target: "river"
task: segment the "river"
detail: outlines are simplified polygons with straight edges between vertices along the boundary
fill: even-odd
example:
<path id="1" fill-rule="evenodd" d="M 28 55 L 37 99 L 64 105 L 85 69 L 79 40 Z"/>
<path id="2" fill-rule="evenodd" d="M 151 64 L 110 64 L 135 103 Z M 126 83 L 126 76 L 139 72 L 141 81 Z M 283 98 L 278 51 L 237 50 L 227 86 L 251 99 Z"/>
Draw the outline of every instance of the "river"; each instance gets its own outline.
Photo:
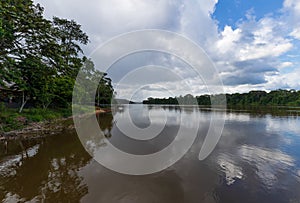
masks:
<path id="1" fill-rule="evenodd" d="M 110 113 L 106 113 L 98 115 L 99 125 L 105 135 L 105 139 L 123 151 L 134 154 L 143 155 L 157 152 L 166 147 L 176 138 L 180 125 L 184 125 L 188 129 L 198 125 L 196 140 L 193 145 L 183 157 L 173 165 L 162 171 L 152 174 L 139 176 L 125 175 L 109 170 L 96 161 L 86 152 L 74 130 L 65 131 L 61 134 L 22 143 L 27 150 L 21 151 L 17 141 L 11 141 L 8 145 L 8 153 L 0 159 L 0 199 L 4 202 L 63 202 L 144 203 L 160 202 L 164 203 L 203 202 L 242 203 L 263 202 L 279 203 L 288 202 L 300 202 L 300 120 L 298 108 L 273 112 L 253 110 L 231 110 L 214 112 L 206 108 L 166 106 L 126 105 Z M 150 123 L 160 125 L 163 117 L 167 117 L 164 129 L 156 137 L 146 140 L 147 136 L 140 140 L 133 139 L 125 135 L 118 127 L 118 119 L 129 120 L 128 115 L 134 124 L 142 129 L 150 125 L 149 112 L 152 116 Z M 203 161 L 198 160 L 199 152 L 209 128 L 212 116 L 225 116 L 225 125 L 220 139 L 214 151 Z M 104 144 L 96 146 L 100 148 L 108 147 Z M 194 117 L 200 118 L 200 124 Z M 136 137 L 140 135 L 130 135 Z"/>

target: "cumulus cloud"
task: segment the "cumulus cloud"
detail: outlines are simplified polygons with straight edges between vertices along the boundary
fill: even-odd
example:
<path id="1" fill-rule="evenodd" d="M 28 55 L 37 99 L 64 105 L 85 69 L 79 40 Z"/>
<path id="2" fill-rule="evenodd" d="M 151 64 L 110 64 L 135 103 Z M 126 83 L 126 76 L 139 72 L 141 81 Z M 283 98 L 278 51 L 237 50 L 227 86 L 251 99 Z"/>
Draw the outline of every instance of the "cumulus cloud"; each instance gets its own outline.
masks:
<path id="1" fill-rule="evenodd" d="M 293 63 L 291 62 L 284 62 L 280 63 L 277 67 L 279 69 L 281 69 L 293 66 Z"/>
<path id="2" fill-rule="evenodd" d="M 224 83 L 230 86 L 249 84 L 249 85 L 266 84 L 269 82 L 267 76 L 276 74 L 279 67 L 290 66 L 291 62 L 286 62 L 284 63 L 279 60 L 279 57 L 291 50 L 293 47 L 291 40 L 287 37 L 288 33 L 281 29 L 283 23 L 280 18 L 276 19 L 271 17 L 266 17 L 255 21 L 255 16 L 249 16 L 249 13 L 247 20 L 238 24 L 236 30 L 229 26 L 226 26 L 220 34 L 219 41 L 218 39 L 212 52 L 218 53 L 215 60 L 220 61 L 218 64 L 218 69 L 222 72 Z M 249 86 L 249 90 L 255 87 L 253 86 Z"/>
<path id="3" fill-rule="evenodd" d="M 300 72 L 300 68 L 299 68 L 284 74 L 278 74 L 270 76 L 266 76 L 268 83 L 266 84 L 265 85 L 267 89 L 276 89 L 279 87 L 289 89 L 300 89 L 300 83 L 299 78 Z"/>
<path id="4" fill-rule="evenodd" d="M 300 2 L 297 0 L 285 0 L 284 3 L 284 11 L 288 13 L 287 19 L 288 17 L 288 22 L 294 26 L 292 26 L 292 30 L 290 34 L 290 35 L 297 39 L 300 39 Z"/>
<path id="5" fill-rule="evenodd" d="M 224 82 L 226 91 L 231 92 L 238 91 L 238 92 L 256 89 L 300 88 L 297 76 L 300 74 L 299 69 L 294 62 L 288 60 L 287 54 L 294 55 L 296 40 L 300 40 L 300 2 L 296 0 L 285 0 L 278 16 L 268 15 L 256 20 L 255 14 L 249 12 L 245 14 L 246 19 L 236 22 L 235 27 L 228 25 L 221 30 L 217 21 L 212 16 L 216 8 L 217 0 L 203 0 L 193 1 L 173 0 L 155 1 L 139 0 L 91 0 L 87 2 L 78 0 L 54 0 L 50 1 L 44 0 L 34 0 L 45 6 L 45 14 L 48 18 L 56 16 L 74 19 L 81 24 L 91 39 L 91 44 L 84 48 L 86 54 L 88 55 L 106 40 L 123 33 L 141 29 L 162 29 L 177 32 L 193 40 L 205 50 L 214 62 Z M 123 61 L 119 67 L 119 71 L 112 71 L 110 76 L 118 81 L 127 73 L 139 66 L 160 65 L 171 66 L 176 74 L 185 79 L 184 83 L 190 85 L 188 89 L 196 94 L 206 91 L 203 82 L 194 76 L 193 72 L 184 65 L 179 63 L 171 56 L 152 57 L 148 56 L 141 56 Z M 158 85 L 170 88 L 178 95 L 184 93 L 182 84 L 170 77 L 166 77 L 164 82 L 164 74 L 160 73 L 156 82 L 150 85 Z M 160 91 L 156 89 L 155 94 Z M 144 75 L 143 78 L 151 75 Z M 145 89 L 145 96 L 148 91 Z M 152 90 L 148 90 L 149 95 Z M 145 41 L 145 43 L 153 43 Z"/>
<path id="6" fill-rule="evenodd" d="M 176 29 L 180 16 L 181 1 L 166 0 L 164 1 L 156 0 L 152 1 L 140 0 L 124 0 L 120 1 L 116 0 L 92 0 L 88 1 L 76 0 L 55 0 L 51 1 L 45 0 L 34 0 L 45 6 L 45 16 L 52 19 L 52 16 L 57 16 L 76 20 L 78 22 L 83 25 L 83 29 L 88 33 L 91 39 L 91 44 L 86 51 L 89 52 L 96 48 L 100 44 L 114 36 L 128 32 L 133 30 L 154 28 L 172 30 Z"/>

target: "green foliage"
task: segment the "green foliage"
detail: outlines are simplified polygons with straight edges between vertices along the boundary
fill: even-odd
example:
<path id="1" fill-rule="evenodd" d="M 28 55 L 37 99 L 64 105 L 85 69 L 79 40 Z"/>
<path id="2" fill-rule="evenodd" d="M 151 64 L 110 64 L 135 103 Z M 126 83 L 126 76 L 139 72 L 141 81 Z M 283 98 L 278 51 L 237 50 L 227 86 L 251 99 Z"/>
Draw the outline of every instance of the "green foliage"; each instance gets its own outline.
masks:
<path id="1" fill-rule="evenodd" d="M 0 102 L 0 112 L 5 112 L 6 111 L 6 107 L 4 103 L 2 102 Z"/>
<path id="2" fill-rule="evenodd" d="M 7 83 L 14 84 L 14 88 L 24 91 L 24 101 L 22 107 L 29 99 L 36 107 L 46 109 L 53 104 L 60 107 L 70 107 L 72 100 L 72 93 L 75 80 L 79 70 L 87 60 L 80 46 L 85 45 L 89 42 L 88 36 L 81 30 L 81 26 L 73 20 L 63 19 L 54 16 L 52 21 L 48 20 L 43 17 L 44 8 L 37 4 L 35 5 L 32 0 L 7 0 L 1 1 L 0 6 L 1 17 L 0 22 L 0 45 L 1 49 L 0 54 L 0 85 Z M 92 61 L 87 61 L 93 66 L 85 70 L 91 82 L 96 81 L 95 78 L 103 77 L 98 83 L 98 89 L 97 94 L 102 102 L 109 102 L 108 98 L 111 96 L 113 91 L 110 80 L 105 74 L 95 70 Z M 38 116 L 33 120 L 39 120 Z"/>
<path id="3" fill-rule="evenodd" d="M 95 98 L 95 103 L 99 106 L 102 104 L 110 104 L 113 96 L 113 91 L 114 91 L 112 86 L 111 79 L 107 77 L 106 73 L 101 72 L 95 68 L 94 64 L 90 59 L 86 59 L 84 65 L 81 70 L 80 74 L 78 76 L 77 85 L 74 87 L 76 91 L 75 92 L 74 97 L 75 95 L 77 101 L 84 105 L 92 105 L 87 102 L 92 102 L 88 99 L 90 98 Z"/>
<path id="4" fill-rule="evenodd" d="M 18 113 L 15 111 L 7 110 L 4 112 L 1 111 L 0 117 L 0 121 L 1 131 L 9 131 L 22 128 L 24 125 L 24 123 L 22 122 L 18 122 L 17 117 L 18 119 Z"/>
<path id="5" fill-rule="evenodd" d="M 71 117 L 72 113 L 71 108 L 63 109 L 52 109 L 32 108 L 30 109 L 26 109 L 21 113 L 23 114 L 19 114 L 16 109 L 8 109 L 4 112 L 1 111 L 0 118 L 0 126 L 2 126 L 2 130 L 5 131 L 17 130 L 23 128 L 29 123 L 34 122 L 49 121 L 54 119 Z"/>
<path id="6" fill-rule="evenodd" d="M 300 91 L 290 90 L 276 90 L 268 93 L 264 91 L 251 91 L 248 93 L 238 94 L 240 93 L 230 94 L 226 94 L 227 105 L 232 106 L 262 106 L 300 106 Z M 149 98 L 142 103 L 147 104 L 179 104 L 177 103 L 190 105 L 190 101 L 186 98 L 191 98 L 191 95 L 187 95 L 183 97 L 182 96 L 174 98 L 171 97 L 167 99 L 165 98 L 161 99 L 157 98 Z M 211 105 L 211 96 L 208 95 L 196 96 L 198 105 Z M 221 95 L 212 95 L 213 99 Z"/>

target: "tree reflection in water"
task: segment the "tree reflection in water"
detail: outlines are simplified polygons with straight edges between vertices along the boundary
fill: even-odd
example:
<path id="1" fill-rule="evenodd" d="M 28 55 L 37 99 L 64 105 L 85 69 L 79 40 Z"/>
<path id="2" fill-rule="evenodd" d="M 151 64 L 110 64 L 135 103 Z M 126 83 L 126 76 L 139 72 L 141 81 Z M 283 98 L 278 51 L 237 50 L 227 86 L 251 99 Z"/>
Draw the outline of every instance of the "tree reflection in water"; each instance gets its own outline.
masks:
<path id="1" fill-rule="evenodd" d="M 91 159 L 90 155 L 85 151 L 76 135 L 74 131 L 73 132 L 63 133 L 64 134 L 45 138 L 43 142 L 39 144 L 39 148 L 34 156 L 26 158 L 9 166 L 6 166 L 7 172 L 1 171 L 0 178 L 1 183 L 0 190 L 0 198 L 9 201 L 19 201 L 38 200 L 36 201 L 48 200 L 60 202 L 78 202 L 82 197 L 88 193 L 88 189 L 86 185 L 82 183 L 82 178 L 78 174 L 79 169 L 85 166 Z M 5 162 L 9 164 L 9 160 Z"/>
<path id="2" fill-rule="evenodd" d="M 82 168 L 89 164 L 92 159 L 90 155 L 85 150 L 76 134 L 75 129 L 61 134 L 29 142 L 29 144 L 23 141 L 26 151 L 21 153 L 17 141 L 13 141 L 10 145 L 10 156 L 0 160 L 0 198 L 5 202 L 20 202 L 34 200 L 34 201 L 69 202 L 77 202 L 88 193 L 88 187 L 83 181 L 83 177 L 78 173 Z M 113 115 L 108 113 L 98 115 L 99 125 L 102 130 L 106 132 L 105 136 L 110 138 L 110 132 L 112 128 Z M 97 136 L 91 133 L 91 136 L 87 136 L 87 140 L 93 137 L 93 141 L 101 146 L 103 143 L 103 137 Z"/>

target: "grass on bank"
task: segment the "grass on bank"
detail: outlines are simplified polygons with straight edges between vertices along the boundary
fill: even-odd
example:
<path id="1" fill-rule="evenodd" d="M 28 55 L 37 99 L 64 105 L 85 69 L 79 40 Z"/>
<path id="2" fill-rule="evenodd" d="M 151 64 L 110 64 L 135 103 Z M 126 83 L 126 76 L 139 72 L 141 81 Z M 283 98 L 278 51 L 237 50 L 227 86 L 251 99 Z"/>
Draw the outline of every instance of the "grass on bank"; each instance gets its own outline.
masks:
<path id="1" fill-rule="evenodd" d="M 30 123 L 35 122 L 48 121 L 60 118 L 64 118 L 68 117 L 72 115 L 72 110 L 71 108 L 61 109 L 44 109 L 36 108 L 24 109 L 22 113 L 19 113 L 17 109 L 6 108 L 3 103 L 2 105 L 0 102 L 0 132 L 8 132 L 13 130 L 17 130 L 21 129 L 25 127 Z"/>

